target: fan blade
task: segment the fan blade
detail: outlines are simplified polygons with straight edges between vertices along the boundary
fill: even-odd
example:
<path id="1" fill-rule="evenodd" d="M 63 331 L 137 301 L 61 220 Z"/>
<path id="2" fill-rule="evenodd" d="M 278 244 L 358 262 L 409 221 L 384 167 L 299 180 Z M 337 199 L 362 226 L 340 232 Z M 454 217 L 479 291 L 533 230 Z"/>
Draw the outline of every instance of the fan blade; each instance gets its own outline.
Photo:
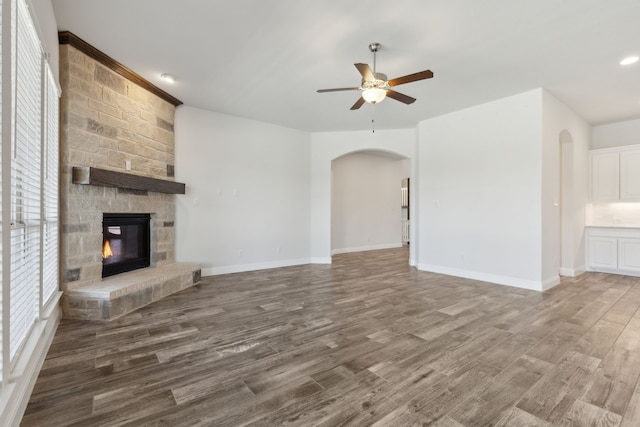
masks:
<path id="1" fill-rule="evenodd" d="M 368 64 L 359 63 L 355 64 L 354 64 L 362 76 L 365 82 L 366 81 L 374 81 L 375 79 L 372 71 Z"/>
<path id="2" fill-rule="evenodd" d="M 391 90 L 387 90 L 387 92 L 386 96 L 406 104 L 410 104 L 416 101 L 416 99 L 398 92 Z"/>
<path id="3" fill-rule="evenodd" d="M 351 108 L 351 110 L 356 110 L 360 108 L 365 102 L 364 98 L 360 97 L 356 102 Z"/>
<path id="4" fill-rule="evenodd" d="M 425 70 L 420 72 L 393 79 L 388 81 L 388 85 L 391 87 L 412 82 L 420 80 L 432 78 L 433 76 L 433 72 L 429 70 Z"/>
<path id="5" fill-rule="evenodd" d="M 332 92 L 341 91 L 357 90 L 361 88 L 358 87 L 351 87 L 347 88 L 343 88 L 325 89 L 317 90 L 318 93 Z"/>

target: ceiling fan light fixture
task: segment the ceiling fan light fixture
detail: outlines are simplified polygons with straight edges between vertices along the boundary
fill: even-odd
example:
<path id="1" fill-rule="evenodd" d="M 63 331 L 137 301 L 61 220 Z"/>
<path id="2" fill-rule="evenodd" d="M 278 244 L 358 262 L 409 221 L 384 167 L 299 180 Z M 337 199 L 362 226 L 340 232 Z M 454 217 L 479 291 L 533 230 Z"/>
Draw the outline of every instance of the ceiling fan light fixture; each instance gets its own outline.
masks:
<path id="1" fill-rule="evenodd" d="M 355 63 L 354 65 L 362 77 L 361 84 L 359 87 L 349 87 L 330 89 L 321 89 L 316 92 L 354 91 L 358 90 L 362 93 L 350 110 L 357 110 L 366 102 L 372 104 L 379 103 L 387 97 L 403 103 L 407 105 L 412 104 L 416 99 L 398 92 L 394 90 L 396 86 L 421 80 L 429 79 L 433 77 L 433 72 L 429 70 L 418 72 L 389 80 L 385 74 L 376 71 L 376 53 L 382 46 L 378 43 L 371 43 L 369 47 L 373 55 L 373 70 L 368 64 L 362 63 Z"/>
<path id="2" fill-rule="evenodd" d="M 375 88 L 370 88 L 366 89 L 362 92 L 362 96 L 365 101 L 369 103 L 374 104 L 378 103 L 385 99 L 386 95 L 386 90 L 373 87 Z"/>

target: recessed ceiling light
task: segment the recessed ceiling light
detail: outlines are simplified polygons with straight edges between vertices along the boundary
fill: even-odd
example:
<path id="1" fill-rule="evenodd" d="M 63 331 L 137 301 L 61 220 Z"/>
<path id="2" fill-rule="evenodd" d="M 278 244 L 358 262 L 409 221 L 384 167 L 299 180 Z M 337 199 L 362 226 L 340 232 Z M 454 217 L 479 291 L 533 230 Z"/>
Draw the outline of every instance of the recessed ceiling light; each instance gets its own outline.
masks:
<path id="1" fill-rule="evenodd" d="M 638 56 L 629 56 L 620 61 L 620 65 L 629 65 L 638 62 L 639 58 Z"/>
<path id="2" fill-rule="evenodd" d="M 170 74 L 162 74 L 161 77 L 164 80 L 171 83 L 175 82 L 176 80 L 175 76 L 174 76 Z"/>

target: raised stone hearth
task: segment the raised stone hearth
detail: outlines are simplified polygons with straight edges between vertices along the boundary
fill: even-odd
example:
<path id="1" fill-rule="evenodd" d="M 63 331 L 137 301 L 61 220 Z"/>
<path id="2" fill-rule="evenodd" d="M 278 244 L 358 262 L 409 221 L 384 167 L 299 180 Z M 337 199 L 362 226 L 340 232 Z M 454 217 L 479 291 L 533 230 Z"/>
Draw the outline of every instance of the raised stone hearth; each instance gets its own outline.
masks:
<path id="1" fill-rule="evenodd" d="M 200 265 L 191 263 L 170 263 L 154 268 L 141 269 L 106 278 L 98 282 L 88 283 L 77 282 L 69 286 L 62 299 L 62 305 L 64 316 L 68 318 L 102 321 L 112 320 L 174 293 L 199 283 L 200 279 Z"/>

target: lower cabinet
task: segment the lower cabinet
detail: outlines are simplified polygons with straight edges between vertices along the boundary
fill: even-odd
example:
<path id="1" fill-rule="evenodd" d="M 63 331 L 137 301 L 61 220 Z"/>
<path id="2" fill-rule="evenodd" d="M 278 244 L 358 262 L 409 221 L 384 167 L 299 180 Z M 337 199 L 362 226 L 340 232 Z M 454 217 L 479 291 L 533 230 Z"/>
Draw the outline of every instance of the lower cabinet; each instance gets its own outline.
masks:
<path id="1" fill-rule="evenodd" d="M 589 247 L 588 245 L 589 255 L 588 259 L 590 267 L 595 268 L 618 269 L 618 252 L 617 250 L 618 242 L 616 238 L 604 237 L 591 237 L 589 240 Z"/>
<path id="2" fill-rule="evenodd" d="M 618 269 L 628 271 L 632 271 L 640 274 L 640 239 L 620 238 L 622 239 L 618 239 Z"/>
<path id="3" fill-rule="evenodd" d="M 592 227 L 587 230 L 587 255 L 588 269 L 591 271 L 597 271 L 640 276 L 640 229 L 608 228 Z"/>

